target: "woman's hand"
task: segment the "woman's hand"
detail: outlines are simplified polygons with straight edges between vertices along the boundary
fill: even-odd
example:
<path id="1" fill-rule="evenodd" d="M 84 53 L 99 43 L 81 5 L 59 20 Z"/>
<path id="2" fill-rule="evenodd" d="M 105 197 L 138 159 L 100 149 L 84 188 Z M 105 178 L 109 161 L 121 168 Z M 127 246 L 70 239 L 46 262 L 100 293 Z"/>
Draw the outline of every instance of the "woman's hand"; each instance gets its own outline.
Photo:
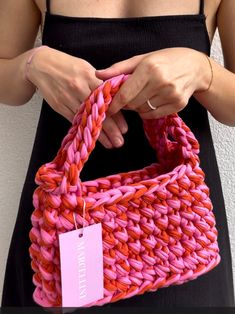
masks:
<path id="1" fill-rule="evenodd" d="M 180 48 L 169 48 L 140 55 L 135 56 L 129 59 L 116 63 L 104 70 L 96 70 L 96 76 L 101 79 L 105 80 L 109 78 L 123 73 L 128 74 L 133 73 L 122 85 L 114 97 L 107 113 L 109 117 L 117 112 L 122 108 L 137 111 L 143 119 L 152 119 L 159 118 L 166 115 L 180 111 L 187 105 L 189 99 L 193 93 L 206 90 L 210 82 L 211 74 L 209 65 L 205 55 L 202 53 L 189 48 Z M 149 99 L 152 105 L 158 109 L 152 111 L 146 101 Z"/>
<path id="2" fill-rule="evenodd" d="M 114 114 L 111 116 L 106 116 L 106 118 L 103 122 L 102 130 L 101 131 L 99 137 L 99 141 L 107 148 L 119 147 L 123 145 L 124 141 L 122 134 L 126 133 L 128 129 L 128 126 L 123 116 L 121 111 L 118 111 L 118 112 Z"/>
<path id="3" fill-rule="evenodd" d="M 41 50 L 33 58 L 28 69 L 28 78 L 38 89 L 43 97 L 52 108 L 54 110 L 71 122 L 73 119 L 81 103 L 89 96 L 91 92 L 99 86 L 103 81 L 95 76 L 95 68 L 85 60 L 70 55 L 48 47 L 48 48 Z M 127 124 L 121 112 L 118 112 L 111 117 L 107 117 L 103 122 L 103 127 L 98 139 L 106 148 L 117 147 L 123 145 L 123 140 L 122 133 L 127 132 Z M 117 142 L 118 137 L 122 142 Z"/>

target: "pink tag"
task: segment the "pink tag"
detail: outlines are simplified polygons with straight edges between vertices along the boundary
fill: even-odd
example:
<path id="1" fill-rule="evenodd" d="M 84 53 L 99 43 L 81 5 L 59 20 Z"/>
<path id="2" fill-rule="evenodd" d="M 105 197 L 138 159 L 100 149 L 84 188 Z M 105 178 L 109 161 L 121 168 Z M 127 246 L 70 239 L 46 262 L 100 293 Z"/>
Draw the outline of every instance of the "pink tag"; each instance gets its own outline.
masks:
<path id="1" fill-rule="evenodd" d="M 101 223 L 97 223 L 83 228 L 83 234 L 80 238 L 79 235 L 82 234 L 82 228 L 60 234 L 59 235 L 60 256 L 61 270 L 62 298 L 62 307 L 68 307 L 75 306 L 79 307 L 98 300 L 104 297 L 103 276 L 103 258 L 102 235 L 102 230 Z"/>

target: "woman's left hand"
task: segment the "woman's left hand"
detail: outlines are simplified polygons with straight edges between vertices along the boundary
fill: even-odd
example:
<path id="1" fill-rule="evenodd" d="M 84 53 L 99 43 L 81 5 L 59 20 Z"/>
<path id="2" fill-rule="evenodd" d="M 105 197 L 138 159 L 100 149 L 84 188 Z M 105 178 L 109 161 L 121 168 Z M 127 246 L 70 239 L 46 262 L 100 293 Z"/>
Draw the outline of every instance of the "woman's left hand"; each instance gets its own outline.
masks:
<path id="1" fill-rule="evenodd" d="M 179 47 L 175 48 L 169 48 L 134 56 L 130 58 L 114 64 L 104 70 L 96 70 L 95 73 L 98 78 L 105 80 L 123 73 L 128 74 L 132 74 L 122 85 L 114 97 L 107 112 L 108 117 L 116 113 L 121 109 L 127 109 L 137 111 L 143 119 L 155 119 L 173 113 L 181 111 L 187 104 L 189 99 L 193 93 L 206 90 L 210 82 L 210 69 L 208 61 L 203 53 L 190 48 Z M 157 110 L 152 110 L 147 103 L 148 99 Z"/>

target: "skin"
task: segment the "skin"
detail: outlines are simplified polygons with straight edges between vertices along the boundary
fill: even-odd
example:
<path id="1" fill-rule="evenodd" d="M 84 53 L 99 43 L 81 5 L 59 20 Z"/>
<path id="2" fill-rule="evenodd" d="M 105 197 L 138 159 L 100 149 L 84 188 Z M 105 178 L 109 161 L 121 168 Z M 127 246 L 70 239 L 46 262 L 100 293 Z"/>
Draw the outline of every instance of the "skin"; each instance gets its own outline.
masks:
<path id="1" fill-rule="evenodd" d="M 235 35 L 233 31 L 235 22 L 235 0 L 205 0 L 206 25 L 211 42 L 216 28 L 218 27 L 224 55 L 225 67 L 221 66 L 210 58 L 214 74 L 212 86 L 207 91 L 211 78 L 211 72 L 208 61 L 205 55 L 195 50 L 187 48 L 170 48 L 135 56 L 131 58 L 114 64 L 101 73 L 85 60 L 71 56 L 51 48 L 42 49 L 35 56 L 28 69 L 28 82 L 24 77 L 25 65 L 33 47 L 39 27 L 43 28 L 44 20 L 45 0 L 10 0 L 6 1 L 0 0 L 0 36 L 1 40 L 0 53 L 0 102 L 10 105 L 22 105 L 31 99 L 37 87 L 41 94 L 52 108 L 71 122 L 81 102 L 97 87 L 106 79 L 121 73 L 132 73 L 131 77 L 124 83 L 113 99 L 98 140 L 107 148 L 123 146 L 123 133 L 127 132 L 128 127 L 119 109 L 136 110 L 144 119 L 157 118 L 183 109 L 192 94 L 219 122 L 235 127 Z M 133 0 L 116 0 L 115 3 L 108 0 L 97 1 L 91 0 L 52 0 L 51 13 L 72 16 L 111 17 L 126 17 L 156 15 L 193 14 L 198 14 L 199 8 L 199 0 L 180 0 L 172 2 L 171 0 L 147 0 L 143 1 Z M 156 109 L 151 111 L 146 102 L 148 98 Z M 121 139 L 120 143 L 116 142 L 117 138 Z"/>

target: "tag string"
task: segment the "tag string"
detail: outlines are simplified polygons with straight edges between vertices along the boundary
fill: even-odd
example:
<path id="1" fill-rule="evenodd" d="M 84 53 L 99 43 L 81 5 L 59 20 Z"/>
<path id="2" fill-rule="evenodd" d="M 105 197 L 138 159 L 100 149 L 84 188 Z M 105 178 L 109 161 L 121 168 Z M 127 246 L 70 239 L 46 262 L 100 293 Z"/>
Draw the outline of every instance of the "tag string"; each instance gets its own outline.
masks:
<path id="1" fill-rule="evenodd" d="M 83 232 L 85 225 L 85 209 L 86 203 L 84 199 L 83 200 L 83 219 L 82 230 L 82 234 L 83 236 Z M 78 228 L 75 216 L 75 213 L 73 212 L 74 221 L 76 230 L 80 229 Z"/>

